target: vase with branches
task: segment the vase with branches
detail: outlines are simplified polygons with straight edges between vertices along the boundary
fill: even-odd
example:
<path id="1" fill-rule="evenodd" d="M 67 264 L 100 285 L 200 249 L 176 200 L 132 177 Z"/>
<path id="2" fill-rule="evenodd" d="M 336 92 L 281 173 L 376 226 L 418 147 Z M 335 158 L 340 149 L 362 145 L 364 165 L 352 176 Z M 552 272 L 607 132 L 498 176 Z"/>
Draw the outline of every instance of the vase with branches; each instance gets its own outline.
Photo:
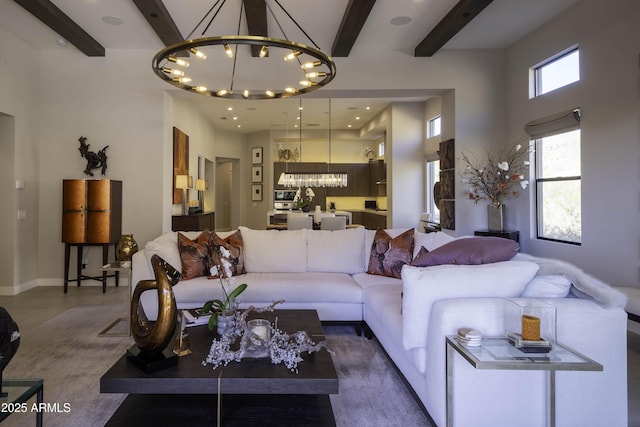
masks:
<path id="1" fill-rule="evenodd" d="M 509 148 L 503 146 L 497 153 L 487 152 L 487 163 L 482 163 L 471 153 L 467 151 L 462 151 L 462 158 L 465 164 L 465 168 L 461 175 L 463 183 L 468 186 L 468 197 L 476 202 L 484 199 L 488 200 L 493 207 L 498 207 L 502 205 L 504 199 L 518 196 L 520 191 L 526 189 L 529 183 L 525 176 L 526 171 L 529 166 L 529 148 L 523 148 L 523 144 L 519 144 Z"/>

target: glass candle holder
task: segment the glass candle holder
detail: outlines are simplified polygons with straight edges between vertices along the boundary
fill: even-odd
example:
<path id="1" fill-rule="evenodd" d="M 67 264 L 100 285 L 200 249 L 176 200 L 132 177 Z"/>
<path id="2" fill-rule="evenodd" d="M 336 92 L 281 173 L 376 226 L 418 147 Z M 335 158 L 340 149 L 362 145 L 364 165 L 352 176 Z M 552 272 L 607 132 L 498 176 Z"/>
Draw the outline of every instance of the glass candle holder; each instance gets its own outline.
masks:
<path id="1" fill-rule="evenodd" d="M 247 327 L 250 332 L 261 340 L 267 343 L 271 340 L 271 326 L 269 321 L 264 319 L 254 319 L 247 322 Z"/>

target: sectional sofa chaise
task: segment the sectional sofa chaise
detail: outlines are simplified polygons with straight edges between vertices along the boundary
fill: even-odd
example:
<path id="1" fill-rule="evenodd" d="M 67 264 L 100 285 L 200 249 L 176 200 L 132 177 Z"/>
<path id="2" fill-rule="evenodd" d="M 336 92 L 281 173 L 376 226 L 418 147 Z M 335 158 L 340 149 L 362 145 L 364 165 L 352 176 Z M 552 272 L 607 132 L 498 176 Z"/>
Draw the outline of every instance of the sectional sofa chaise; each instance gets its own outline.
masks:
<path id="1" fill-rule="evenodd" d="M 490 255 L 464 250 L 485 237 L 455 239 L 445 233 L 420 233 L 413 229 L 371 230 L 359 228 L 336 231 L 265 231 L 242 227 L 231 232 L 215 233 L 215 242 L 230 248 L 236 272 L 235 284 L 248 283 L 248 288 L 239 298 L 241 306 L 263 306 L 283 298 L 282 309 L 316 309 L 322 321 L 361 322 L 375 336 L 438 426 L 446 426 L 446 384 L 445 337 L 464 327 L 476 328 L 486 336 L 503 336 L 503 305 L 505 299 L 540 299 L 557 309 L 557 340 L 603 365 L 603 372 L 557 372 L 555 380 L 557 426 L 627 426 L 627 380 L 625 296 L 566 262 L 511 253 L 506 260 L 496 260 Z M 455 357 L 453 387 L 454 424 L 462 426 L 541 426 L 546 424 L 546 404 L 550 387 L 547 373 L 542 371 L 510 371 L 476 370 L 460 357 Z M 207 277 L 204 245 L 212 239 L 203 239 L 201 232 L 168 232 L 149 242 L 132 258 L 132 283 L 153 278 L 149 259 L 157 253 L 190 279 L 182 279 L 173 289 L 179 309 L 200 307 L 205 301 L 222 295 L 220 283 Z M 141 296 L 141 302 L 150 320 L 157 315 L 156 295 L 148 290 Z"/>

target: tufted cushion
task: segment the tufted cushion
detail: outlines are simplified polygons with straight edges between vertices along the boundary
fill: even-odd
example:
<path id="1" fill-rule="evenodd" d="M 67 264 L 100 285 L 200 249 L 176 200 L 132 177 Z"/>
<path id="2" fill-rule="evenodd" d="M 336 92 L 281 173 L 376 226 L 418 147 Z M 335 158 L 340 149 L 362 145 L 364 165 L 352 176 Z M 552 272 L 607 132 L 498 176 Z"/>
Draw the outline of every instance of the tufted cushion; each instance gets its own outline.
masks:
<path id="1" fill-rule="evenodd" d="M 369 260 L 368 273 L 373 274 L 399 278 L 402 266 L 411 262 L 413 251 L 414 237 L 414 229 L 410 229 L 392 239 L 385 230 L 377 230 L 371 248 L 371 252 Z"/>
<path id="2" fill-rule="evenodd" d="M 186 280 L 201 276 L 208 276 L 211 265 L 211 259 L 209 242 L 211 237 L 209 231 L 205 229 L 195 240 L 191 240 L 179 231 L 177 240 L 179 255 L 180 253 L 182 272 L 182 279 Z"/>
<path id="3" fill-rule="evenodd" d="M 361 227 L 358 228 L 334 231 L 322 230 L 307 231 L 307 257 L 308 271 L 323 272 L 336 272 L 352 274 L 358 273 L 362 273 L 364 269 L 364 252 L 363 250 L 365 230 Z"/>
<path id="4" fill-rule="evenodd" d="M 474 237 L 457 239 L 443 245 L 431 251 L 421 248 L 418 254 L 411 264 L 414 266 L 424 267 L 447 264 L 474 265 L 492 263 L 509 260 L 518 253 L 519 248 L 519 244 L 513 240 L 497 237 L 490 236 L 488 237 Z"/>
<path id="5" fill-rule="evenodd" d="M 277 231 L 269 230 L 254 230 L 241 226 L 240 230 L 244 244 L 244 263 L 246 272 L 307 272 L 307 254 L 306 229 L 298 230 Z"/>

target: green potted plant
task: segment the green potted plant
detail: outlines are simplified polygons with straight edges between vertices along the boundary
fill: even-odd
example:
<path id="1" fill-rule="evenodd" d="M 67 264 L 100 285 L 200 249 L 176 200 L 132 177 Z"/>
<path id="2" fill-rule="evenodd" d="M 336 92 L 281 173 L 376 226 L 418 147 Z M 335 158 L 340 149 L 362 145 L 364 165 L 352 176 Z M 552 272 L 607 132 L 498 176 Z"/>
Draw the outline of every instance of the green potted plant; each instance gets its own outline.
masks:
<path id="1" fill-rule="evenodd" d="M 230 252 L 222 246 L 214 246 L 214 252 L 218 263 L 210 268 L 211 278 L 218 278 L 220 284 L 224 295 L 224 300 L 220 299 L 215 299 L 207 301 L 199 311 L 199 316 L 211 315 L 208 322 L 208 326 L 209 330 L 214 330 L 218 325 L 220 317 L 227 316 L 233 316 L 233 312 L 237 307 L 237 303 L 236 298 L 249 286 L 245 283 L 241 284 L 231 290 L 233 284 L 232 267 L 229 261 Z"/>

